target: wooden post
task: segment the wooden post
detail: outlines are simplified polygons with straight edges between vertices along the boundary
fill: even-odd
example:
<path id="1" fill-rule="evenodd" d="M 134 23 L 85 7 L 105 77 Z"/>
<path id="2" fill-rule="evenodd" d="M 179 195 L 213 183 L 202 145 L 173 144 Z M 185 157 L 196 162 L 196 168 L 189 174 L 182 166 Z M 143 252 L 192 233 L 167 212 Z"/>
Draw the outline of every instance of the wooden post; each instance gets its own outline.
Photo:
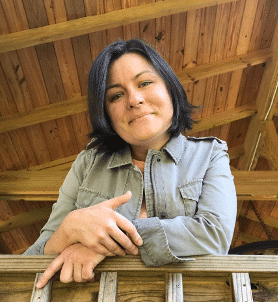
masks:
<path id="1" fill-rule="evenodd" d="M 51 278 L 46 285 L 41 289 L 37 289 L 36 285 L 42 274 L 43 273 L 37 273 L 36 276 L 35 280 L 32 294 L 30 302 L 50 302 L 51 300 L 52 284 L 53 282 Z"/>
<path id="2" fill-rule="evenodd" d="M 101 273 L 100 286 L 98 300 L 98 302 L 116 302 L 117 296 L 117 272 L 103 272 Z"/>
<path id="3" fill-rule="evenodd" d="M 166 302 L 182 302 L 183 300 L 183 285 L 182 274 L 180 273 L 167 273 L 166 276 Z"/>
<path id="4" fill-rule="evenodd" d="M 251 285 L 248 273 L 232 273 L 232 277 L 231 280 L 232 286 L 233 302 L 253 302 L 252 292 L 251 287 Z"/>

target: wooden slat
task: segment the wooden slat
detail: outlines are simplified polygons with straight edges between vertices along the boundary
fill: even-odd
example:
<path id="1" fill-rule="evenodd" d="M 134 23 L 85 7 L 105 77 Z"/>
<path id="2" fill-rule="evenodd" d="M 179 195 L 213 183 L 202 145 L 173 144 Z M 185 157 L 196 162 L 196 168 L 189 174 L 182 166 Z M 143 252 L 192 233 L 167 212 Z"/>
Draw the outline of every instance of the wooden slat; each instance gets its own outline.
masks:
<path id="1" fill-rule="evenodd" d="M 232 273 L 231 284 L 232 282 L 233 298 L 233 302 L 253 302 L 253 300 L 251 286 L 249 275 L 248 273 Z"/>
<path id="2" fill-rule="evenodd" d="M 111 28 L 160 17 L 209 6 L 217 5 L 234 1 L 236 0 L 194 0 L 182 0 L 178 1 L 174 0 L 167 0 L 138 6 L 120 10 L 100 15 L 86 17 L 78 19 L 42 27 L 0 36 L 0 53 L 32 46 L 54 41 L 64 39 Z"/>
<path id="3" fill-rule="evenodd" d="M 241 273 L 248 272 L 253 275 L 261 274 L 266 276 L 269 275 L 273 275 L 277 276 L 278 272 L 278 256 L 272 255 L 232 255 L 218 256 L 214 255 L 208 256 L 196 256 L 191 259 L 196 259 L 194 260 L 173 264 L 169 264 L 159 267 L 147 267 L 143 262 L 139 256 L 128 255 L 124 257 L 106 257 L 94 270 L 95 273 L 108 272 L 115 271 L 125 273 L 137 272 L 150 273 L 182 273 L 186 275 L 213 276 L 221 274 L 223 275 L 227 275 L 231 273 Z M 48 255 L 38 256 L 0 255 L 0 273 L 32 272 L 35 273 L 44 271 L 55 258 L 55 256 Z"/>
<path id="4" fill-rule="evenodd" d="M 83 112 L 88 110 L 86 97 L 78 97 L 80 98 L 75 98 L 68 101 L 63 101 L 41 107 L 22 113 L 0 117 L 0 133 L 10 131 L 16 129 L 33 125 L 40 123 Z M 237 69 L 238 68 L 244 68 L 250 65 L 256 65 L 265 62 L 271 58 L 271 52 L 269 49 L 258 51 L 218 62 L 201 65 L 197 67 L 189 69 L 185 69 L 177 74 L 179 78 L 183 83 L 187 83 L 222 73 L 223 72 L 229 72 Z"/>
<path id="5" fill-rule="evenodd" d="M 30 302 L 50 302 L 51 300 L 52 284 L 53 282 L 51 278 L 46 285 L 41 289 L 36 288 L 36 285 L 38 281 L 42 274 L 43 273 L 37 273 L 36 276 L 34 284 L 31 298 Z"/>
<path id="6" fill-rule="evenodd" d="M 166 293 L 165 291 L 166 302 L 182 302 L 183 300 L 183 281 L 182 274 L 180 273 L 167 273 L 165 283 L 166 281 Z"/>
<path id="7" fill-rule="evenodd" d="M 101 273 L 100 286 L 98 298 L 98 302 L 116 302 L 117 300 L 117 272 L 103 272 Z"/>

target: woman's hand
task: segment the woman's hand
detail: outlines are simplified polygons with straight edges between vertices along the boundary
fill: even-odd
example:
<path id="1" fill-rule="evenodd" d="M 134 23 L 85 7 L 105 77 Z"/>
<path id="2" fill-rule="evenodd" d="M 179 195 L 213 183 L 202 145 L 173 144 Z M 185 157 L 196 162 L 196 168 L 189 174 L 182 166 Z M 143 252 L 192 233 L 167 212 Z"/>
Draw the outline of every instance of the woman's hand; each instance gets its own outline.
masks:
<path id="1" fill-rule="evenodd" d="M 127 219 L 115 211 L 117 207 L 129 201 L 132 195 L 131 192 L 127 192 L 126 194 L 100 203 L 96 205 L 86 208 L 73 211 L 69 213 L 55 233 L 52 236 L 47 243 L 44 250 L 44 254 L 56 254 L 61 253 L 64 249 L 72 244 L 80 242 L 98 254 L 106 256 L 113 256 L 117 255 L 122 256 L 126 254 L 139 254 L 137 246 L 139 246 L 143 243 L 141 238 L 133 224 Z"/>
<path id="2" fill-rule="evenodd" d="M 60 275 L 60 281 L 64 283 L 73 282 L 71 281 L 80 282 L 93 281 L 94 277 L 93 269 L 106 257 L 91 250 L 87 247 L 80 243 L 78 243 L 70 246 L 63 251 L 48 267 L 44 273 L 41 277 L 36 286 L 40 288 L 44 287 L 54 274 L 62 268 Z"/>

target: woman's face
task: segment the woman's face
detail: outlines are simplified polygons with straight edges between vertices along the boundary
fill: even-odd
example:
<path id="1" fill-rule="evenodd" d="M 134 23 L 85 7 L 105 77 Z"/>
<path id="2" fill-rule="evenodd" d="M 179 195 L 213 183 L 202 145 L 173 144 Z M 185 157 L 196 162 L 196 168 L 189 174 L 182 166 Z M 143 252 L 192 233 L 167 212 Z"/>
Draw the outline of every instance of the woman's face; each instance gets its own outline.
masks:
<path id="1" fill-rule="evenodd" d="M 173 108 L 172 101 L 166 86 L 163 80 L 155 70 L 151 63 L 142 56 L 135 53 L 129 53 L 122 56 L 112 63 L 109 71 L 105 98 L 107 111 L 114 129 L 120 137 L 132 146 L 132 148 L 139 147 L 144 147 L 151 149 L 160 150 L 170 138 L 167 131 L 171 125 L 173 114 Z"/>

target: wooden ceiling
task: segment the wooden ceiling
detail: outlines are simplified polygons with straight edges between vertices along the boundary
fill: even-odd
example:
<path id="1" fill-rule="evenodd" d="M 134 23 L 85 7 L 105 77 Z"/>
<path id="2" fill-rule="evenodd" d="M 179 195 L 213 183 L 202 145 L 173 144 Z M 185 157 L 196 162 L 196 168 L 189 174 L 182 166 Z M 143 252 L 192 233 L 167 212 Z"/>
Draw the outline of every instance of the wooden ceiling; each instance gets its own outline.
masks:
<path id="1" fill-rule="evenodd" d="M 0 252 L 20 254 L 35 241 L 50 212 L 64 178 L 76 156 L 88 142 L 87 134 L 91 131 L 86 104 L 87 77 L 92 61 L 106 45 L 119 39 L 140 38 L 152 44 L 171 66 L 181 80 L 191 103 L 202 107 L 193 115 L 199 122 L 188 135 L 197 136 L 216 136 L 227 141 L 238 197 L 238 219 L 232 246 L 263 240 L 278 239 L 278 135 L 278 95 L 277 91 L 278 73 L 278 1 L 274 0 L 190 0 L 166 0 L 162 1 L 140 0 L 1 0 L 0 7 L 0 177 Z"/>

